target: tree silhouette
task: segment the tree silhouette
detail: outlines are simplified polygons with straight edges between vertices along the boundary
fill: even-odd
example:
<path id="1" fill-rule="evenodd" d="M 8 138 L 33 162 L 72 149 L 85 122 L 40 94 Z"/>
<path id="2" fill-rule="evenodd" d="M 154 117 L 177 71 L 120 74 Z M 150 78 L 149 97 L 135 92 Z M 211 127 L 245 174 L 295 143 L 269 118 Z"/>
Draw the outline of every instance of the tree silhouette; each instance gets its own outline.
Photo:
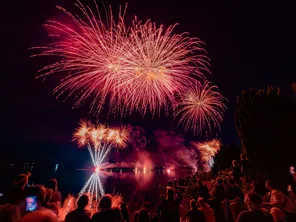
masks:
<path id="1" fill-rule="evenodd" d="M 219 165 L 222 169 L 229 168 L 232 166 L 232 161 L 235 160 L 239 160 L 240 151 L 240 147 L 237 146 L 235 142 L 233 142 L 229 145 L 222 144 L 220 151 L 216 154 L 215 159 Z"/>
<path id="2" fill-rule="evenodd" d="M 235 122 L 237 131 L 244 151 L 246 152 L 254 166 L 270 173 L 271 177 L 277 177 L 282 176 L 289 170 L 289 166 L 296 164 L 296 103 L 288 95 L 284 93 L 278 88 L 270 86 L 265 90 L 259 90 L 252 88 L 248 91 L 243 91 L 241 96 L 237 96 L 237 105 L 235 115 Z"/>

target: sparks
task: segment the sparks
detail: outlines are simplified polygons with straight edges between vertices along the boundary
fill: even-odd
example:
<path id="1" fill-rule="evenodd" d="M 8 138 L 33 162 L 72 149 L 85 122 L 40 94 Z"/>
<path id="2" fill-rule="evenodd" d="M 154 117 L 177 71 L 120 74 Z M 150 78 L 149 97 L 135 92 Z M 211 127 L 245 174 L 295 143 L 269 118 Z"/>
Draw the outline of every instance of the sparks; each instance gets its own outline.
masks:
<path id="1" fill-rule="evenodd" d="M 209 163 L 220 149 L 220 147 L 221 145 L 219 140 L 215 139 L 214 140 L 201 143 L 193 143 L 193 146 L 199 149 L 200 152 L 202 156 L 202 160 L 206 163 Z"/>
<path id="2" fill-rule="evenodd" d="M 95 125 L 81 119 L 80 125 L 76 130 L 73 135 L 73 140 L 77 141 L 79 146 L 87 146 L 94 166 L 94 171 L 90 178 L 80 192 L 79 195 L 80 197 L 83 193 L 87 193 L 90 195 L 91 199 L 94 198 L 98 201 L 99 196 L 104 194 L 104 190 L 99 175 L 102 168 L 102 164 L 105 158 L 111 150 L 112 148 L 116 148 L 121 149 L 125 148 L 130 139 L 130 128 L 123 126 L 115 128 L 108 127 L 102 124 Z"/>
<path id="3" fill-rule="evenodd" d="M 217 91 L 218 87 L 209 84 L 211 83 L 207 81 L 202 85 L 197 83 L 187 90 L 180 94 L 178 103 L 175 104 L 176 109 L 177 111 L 175 117 L 180 117 L 179 121 L 179 125 L 181 125 L 185 128 L 185 132 L 190 130 L 196 135 L 201 134 L 204 129 L 208 130 L 211 135 L 212 131 L 212 127 L 220 129 L 220 125 L 223 119 L 223 114 L 226 108 L 224 103 L 226 100 L 222 95 L 222 94 Z"/>
<path id="4" fill-rule="evenodd" d="M 104 104 L 108 104 L 110 112 L 122 115 L 129 114 L 134 110 L 139 111 L 144 115 L 148 109 L 152 114 L 159 113 L 162 108 L 168 110 L 170 104 L 174 102 L 174 95 L 179 92 L 193 80 L 191 74 L 197 77 L 203 76 L 203 72 L 208 72 L 209 62 L 202 42 L 197 38 L 190 37 L 187 33 L 173 34 L 176 24 L 166 28 L 162 25 L 158 26 L 149 20 L 143 23 L 135 19 L 130 23 L 132 27 L 127 27 L 124 23 L 124 16 L 126 8 L 118 14 L 118 22 L 114 21 L 111 7 L 107 19 L 107 26 L 102 20 L 101 16 L 95 16 L 95 14 L 101 15 L 96 4 L 97 14 L 88 7 L 84 7 L 82 3 L 78 1 L 76 5 L 82 13 L 83 17 L 69 12 L 61 7 L 57 7 L 68 16 L 71 21 L 71 25 L 65 24 L 59 21 L 48 21 L 45 26 L 52 31 L 51 35 L 58 33 L 58 38 L 47 47 L 35 47 L 39 52 L 32 56 L 56 56 L 60 58 L 58 62 L 50 64 L 41 69 L 39 78 L 62 72 L 67 74 L 60 85 L 53 91 L 59 95 L 65 94 L 67 98 L 72 96 L 75 100 L 74 108 L 80 106 L 91 96 L 92 102 L 90 106 L 90 112 L 97 114 L 101 111 Z"/>

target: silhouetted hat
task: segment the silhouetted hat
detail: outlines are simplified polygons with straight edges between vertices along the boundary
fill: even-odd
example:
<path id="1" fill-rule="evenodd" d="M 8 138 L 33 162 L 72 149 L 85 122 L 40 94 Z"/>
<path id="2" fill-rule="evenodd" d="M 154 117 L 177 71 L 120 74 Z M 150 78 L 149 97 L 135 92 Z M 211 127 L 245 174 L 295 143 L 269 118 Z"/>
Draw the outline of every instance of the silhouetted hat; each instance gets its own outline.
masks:
<path id="1" fill-rule="evenodd" d="M 23 173 L 18 175 L 13 182 L 13 184 L 15 184 L 16 185 L 21 183 L 32 175 L 31 174 L 30 172 L 26 172 L 28 173 Z"/>

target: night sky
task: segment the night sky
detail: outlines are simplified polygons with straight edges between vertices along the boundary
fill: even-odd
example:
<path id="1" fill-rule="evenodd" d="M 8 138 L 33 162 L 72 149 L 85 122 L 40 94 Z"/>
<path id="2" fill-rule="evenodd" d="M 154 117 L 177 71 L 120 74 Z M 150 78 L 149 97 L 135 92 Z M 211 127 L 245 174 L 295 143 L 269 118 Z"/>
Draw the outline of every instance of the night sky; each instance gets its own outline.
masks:
<path id="1" fill-rule="evenodd" d="M 291 5 L 286 5 L 279 1 L 273 4 L 269 1 L 227 1 L 192 0 L 192 1 L 132 0 L 128 2 L 127 19 L 131 19 L 136 14 L 142 21 L 150 18 L 158 24 L 163 24 L 167 26 L 174 23 L 180 23 L 175 32 L 188 32 L 193 36 L 199 37 L 203 41 L 211 59 L 211 68 L 212 74 L 208 76 L 209 80 L 218 85 L 222 94 L 229 99 L 228 107 L 219 137 L 227 144 L 238 140 L 234 122 L 234 114 L 236 98 L 242 91 L 251 87 L 264 88 L 270 84 L 283 87 L 288 89 L 289 85 L 296 80 L 294 67 L 295 55 L 295 36 L 294 32 L 296 15 Z M 41 25 L 48 19 L 58 18 L 62 13 L 54 6 L 60 5 L 70 10 L 73 9 L 73 0 L 32 0 L 26 1 L 14 0 L 1 3 L 1 78 L 0 82 L 1 120 L 1 160 L 25 160 L 46 159 L 50 161 L 76 161 L 80 154 L 75 144 L 71 142 L 72 134 L 80 118 L 90 118 L 87 106 L 73 110 L 71 101 L 64 102 L 53 95 L 51 90 L 59 83 L 59 78 L 52 77 L 45 81 L 34 78 L 38 75 L 37 70 L 51 61 L 56 61 L 45 57 L 35 59 L 28 57 L 33 53 L 28 49 L 34 46 L 45 45 L 50 42 L 46 32 Z M 131 117 L 121 120 L 123 123 L 142 126 L 150 135 L 155 129 L 170 129 L 176 124 L 163 115 L 160 120 L 147 118 L 143 119 L 136 114 Z M 110 4 L 115 7 L 126 1 L 103 1 Z M 108 120 L 111 123 L 119 121 L 112 117 Z M 104 122 L 107 116 L 103 115 L 98 118 Z M 82 2 L 93 5 L 92 1 L 82 0 Z"/>

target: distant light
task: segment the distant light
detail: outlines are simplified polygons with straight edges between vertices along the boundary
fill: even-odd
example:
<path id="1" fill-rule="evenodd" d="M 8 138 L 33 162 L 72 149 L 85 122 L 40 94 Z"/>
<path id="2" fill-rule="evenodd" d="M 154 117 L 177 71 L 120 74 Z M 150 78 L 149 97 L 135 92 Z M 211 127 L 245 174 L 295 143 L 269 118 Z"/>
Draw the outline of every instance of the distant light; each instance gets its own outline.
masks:
<path id="1" fill-rule="evenodd" d="M 59 164 L 56 164 L 55 167 L 55 172 L 56 172 L 59 166 Z"/>
<path id="2" fill-rule="evenodd" d="M 170 173 L 172 171 L 169 169 L 167 169 L 167 173 Z"/>
<path id="3" fill-rule="evenodd" d="M 294 175 L 293 174 L 295 173 L 295 169 L 294 166 L 290 166 L 290 174 Z"/>

